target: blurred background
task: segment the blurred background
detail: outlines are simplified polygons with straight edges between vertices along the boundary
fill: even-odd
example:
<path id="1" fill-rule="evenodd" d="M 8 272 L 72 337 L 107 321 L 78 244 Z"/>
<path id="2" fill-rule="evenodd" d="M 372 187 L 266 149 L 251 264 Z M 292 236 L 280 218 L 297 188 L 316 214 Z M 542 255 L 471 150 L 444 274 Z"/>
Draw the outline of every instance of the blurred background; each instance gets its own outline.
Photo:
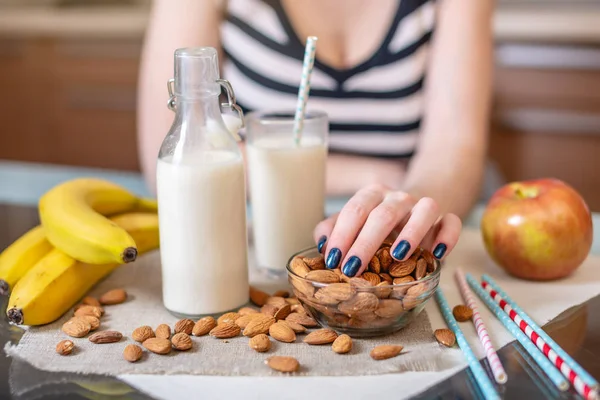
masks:
<path id="1" fill-rule="evenodd" d="M 3 124 L 0 136 L 0 200 L 10 200 L 18 190 L 35 187 L 37 175 L 27 175 L 23 172 L 35 170 L 42 174 L 55 170 L 67 174 L 89 168 L 118 176 L 137 192 L 145 191 L 139 175 L 135 123 L 138 63 L 150 6 L 149 0 L 0 0 L 0 119 Z M 571 0 L 498 0 L 494 23 L 496 58 L 494 111 L 492 120 L 490 158 L 506 181 L 552 176 L 568 182 L 582 194 L 594 211 L 600 211 L 600 125 L 600 2 Z M 40 192 L 52 183 L 40 181 Z"/>

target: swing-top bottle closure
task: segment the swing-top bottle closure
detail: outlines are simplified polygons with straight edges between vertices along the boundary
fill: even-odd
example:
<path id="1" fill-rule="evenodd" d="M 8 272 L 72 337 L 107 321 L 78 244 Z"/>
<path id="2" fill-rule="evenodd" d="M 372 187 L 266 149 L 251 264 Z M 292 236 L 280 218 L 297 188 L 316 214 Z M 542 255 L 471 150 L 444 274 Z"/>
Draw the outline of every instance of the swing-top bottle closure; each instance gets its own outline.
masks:
<path id="1" fill-rule="evenodd" d="M 184 98 L 192 100 L 202 98 L 209 96 L 219 96 L 221 92 L 221 88 L 224 88 L 227 95 L 227 102 L 219 104 L 224 108 L 229 108 L 237 112 L 240 119 L 241 127 L 244 127 L 244 116 L 243 111 L 237 103 L 233 88 L 229 81 L 220 78 L 218 68 L 218 58 L 216 49 L 209 47 L 201 47 L 197 48 L 189 48 L 177 49 L 175 52 L 175 77 L 168 80 L 167 85 L 169 97 L 167 106 L 170 110 L 175 112 L 177 107 L 177 98 Z"/>

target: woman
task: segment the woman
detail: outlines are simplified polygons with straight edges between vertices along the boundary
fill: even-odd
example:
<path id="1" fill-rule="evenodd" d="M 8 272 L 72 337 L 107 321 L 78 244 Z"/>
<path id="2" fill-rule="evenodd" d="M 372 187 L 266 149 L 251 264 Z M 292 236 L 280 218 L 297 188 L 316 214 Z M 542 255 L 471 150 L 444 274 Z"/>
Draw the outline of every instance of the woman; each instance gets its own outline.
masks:
<path id="1" fill-rule="evenodd" d="M 461 227 L 460 217 L 466 215 L 478 196 L 486 154 L 490 91 L 492 48 L 491 19 L 494 1 L 463 2 L 456 0 L 302 0 L 179 0 L 176 6 L 168 0 L 155 0 L 143 54 L 139 96 L 139 139 L 143 168 L 149 182 L 154 182 L 156 153 L 173 117 L 164 105 L 166 80 L 172 75 L 172 55 L 175 48 L 191 46 L 213 46 L 221 51 L 222 76 L 232 82 L 240 104 L 247 109 L 280 109 L 294 100 L 299 78 L 305 38 L 311 35 L 319 37 L 309 106 L 329 113 L 331 127 L 327 190 L 332 195 L 355 193 L 340 213 L 321 222 L 315 229 L 315 240 L 323 251 L 329 268 L 340 265 L 347 276 L 361 275 L 381 242 L 392 232 L 399 232 L 392 249 L 393 258 L 405 261 L 419 244 L 430 249 L 439 260 L 445 257 L 457 242 Z"/>

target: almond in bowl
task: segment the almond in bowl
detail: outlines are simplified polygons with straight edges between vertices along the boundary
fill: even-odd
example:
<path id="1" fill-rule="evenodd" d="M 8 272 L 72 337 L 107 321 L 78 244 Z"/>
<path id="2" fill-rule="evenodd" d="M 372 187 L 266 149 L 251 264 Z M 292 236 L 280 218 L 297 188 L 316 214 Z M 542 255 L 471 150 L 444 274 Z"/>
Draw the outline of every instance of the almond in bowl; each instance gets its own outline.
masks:
<path id="1" fill-rule="evenodd" d="M 353 337 L 369 337 L 389 334 L 398 331 L 412 322 L 421 312 L 439 284 L 441 265 L 430 252 L 421 248 L 416 249 L 408 260 L 401 262 L 396 261 L 390 256 L 390 243 L 384 243 L 370 261 L 366 270 L 360 277 L 347 278 L 338 269 L 332 270 L 312 269 L 304 260 L 310 260 L 313 265 L 319 264 L 318 258 L 324 258 L 315 247 L 300 252 L 292 256 L 287 265 L 288 279 L 298 300 L 314 319 L 322 326 Z"/>

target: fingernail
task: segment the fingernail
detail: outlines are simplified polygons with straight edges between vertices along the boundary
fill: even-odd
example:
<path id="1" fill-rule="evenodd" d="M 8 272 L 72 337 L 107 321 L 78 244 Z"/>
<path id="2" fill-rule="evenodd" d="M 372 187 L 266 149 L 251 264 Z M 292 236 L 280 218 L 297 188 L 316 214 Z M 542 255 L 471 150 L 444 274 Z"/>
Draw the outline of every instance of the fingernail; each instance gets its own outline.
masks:
<path id="1" fill-rule="evenodd" d="M 349 277 L 354 277 L 360 268 L 362 264 L 360 258 L 356 256 L 351 256 L 348 260 L 342 269 L 343 274 Z"/>
<path id="2" fill-rule="evenodd" d="M 445 244 L 441 243 L 439 243 L 436 247 L 433 252 L 434 257 L 438 258 L 436 259 L 441 259 L 444 255 L 447 249 L 447 247 Z"/>
<path id="3" fill-rule="evenodd" d="M 400 260 L 404 259 L 411 247 L 409 242 L 406 240 L 401 240 L 392 252 L 392 255 L 395 259 Z"/>
<path id="4" fill-rule="evenodd" d="M 341 259 L 341 253 L 340 249 L 336 248 L 333 248 L 329 253 L 326 260 L 326 267 L 329 269 L 335 269 L 338 265 Z"/>
<path id="5" fill-rule="evenodd" d="M 326 242 L 327 238 L 328 237 L 324 236 L 325 235 L 321 236 L 318 242 L 318 252 L 321 253 L 324 246 Z"/>

